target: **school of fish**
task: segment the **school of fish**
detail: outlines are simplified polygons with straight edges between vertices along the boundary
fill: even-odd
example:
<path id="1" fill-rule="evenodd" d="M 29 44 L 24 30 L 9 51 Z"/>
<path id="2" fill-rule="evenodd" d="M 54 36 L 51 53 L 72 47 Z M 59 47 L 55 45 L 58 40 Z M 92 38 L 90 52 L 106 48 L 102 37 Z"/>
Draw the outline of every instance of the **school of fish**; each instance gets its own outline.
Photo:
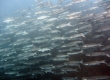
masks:
<path id="1" fill-rule="evenodd" d="M 29 8 L 22 10 L 18 10 L 14 12 L 13 13 L 13 14 L 18 16 L 8 17 L 4 18 L 0 23 L 0 58 L 0 80 L 110 80 L 110 21 L 110 0 L 56 0 L 58 4 L 54 4 L 51 0 L 46 1 L 40 0 L 35 0 L 34 8 Z"/>

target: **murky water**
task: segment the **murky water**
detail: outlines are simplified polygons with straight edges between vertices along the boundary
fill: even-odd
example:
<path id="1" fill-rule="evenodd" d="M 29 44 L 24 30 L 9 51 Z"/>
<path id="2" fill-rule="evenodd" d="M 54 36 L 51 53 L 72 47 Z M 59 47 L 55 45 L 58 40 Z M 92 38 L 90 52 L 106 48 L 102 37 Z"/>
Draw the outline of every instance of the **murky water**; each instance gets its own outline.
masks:
<path id="1" fill-rule="evenodd" d="M 110 22 L 110 16 L 109 12 L 110 6 L 109 7 L 110 1 L 108 0 L 38 0 L 27 2 L 26 3 L 22 1 L 21 2 L 16 0 L 16 1 L 12 2 L 16 4 L 14 4 L 1 1 L 0 11 L 1 9 L 0 18 L 0 34 L 0 80 L 110 80 L 110 31 L 110 25 L 109 20 Z M 10 9 L 6 10 L 9 6 Z M 3 5 L 5 7 L 2 9 Z"/>

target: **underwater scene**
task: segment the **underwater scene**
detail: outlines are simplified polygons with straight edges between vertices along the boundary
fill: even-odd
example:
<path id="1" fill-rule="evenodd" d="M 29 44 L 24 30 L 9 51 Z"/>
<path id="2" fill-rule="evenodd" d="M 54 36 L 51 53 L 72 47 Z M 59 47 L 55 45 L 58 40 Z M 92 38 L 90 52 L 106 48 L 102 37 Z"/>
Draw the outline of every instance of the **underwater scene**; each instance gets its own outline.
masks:
<path id="1" fill-rule="evenodd" d="M 110 0 L 0 0 L 0 80 L 110 80 Z"/>

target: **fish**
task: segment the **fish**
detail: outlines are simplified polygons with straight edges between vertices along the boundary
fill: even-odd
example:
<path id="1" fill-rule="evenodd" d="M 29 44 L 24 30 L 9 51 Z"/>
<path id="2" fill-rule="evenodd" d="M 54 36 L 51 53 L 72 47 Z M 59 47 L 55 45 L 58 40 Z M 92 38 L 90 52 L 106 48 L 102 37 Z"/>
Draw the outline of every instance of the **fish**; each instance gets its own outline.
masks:
<path id="1" fill-rule="evenodd" d="M 53 69 L 45 69 L 41 70 L 44 71 L 46 73 L 55 73 L 51 70 Z"/>
<path id="2" fill-rule="evenodd" d="M 90 44 L 85 44 L 81 47 L 84 49 L 93 48 L 98 47 L 102 47 L 104 45 L 101 45 L 101 43 L 96 44 L 94 43 L 88 43 Z"/>
<path id="3" fill-rule="evenodd" d="M 11 63 L 9 64 L 4 64 L 1 66 L 0 67 L 2 67 L 6 69 L 6 68 L 10 68 L 14 66 L 15 65 Z"/>
<path id="4" fill-rule="evenodd" d="M 14 21 L 14 19 L 12 18 L 7 18 L 2 22 L 9 23 Z"/>
<path id="5" fill-rule="evenodd" d="M 82 33 L 78 33 L 80 34 L 75 34 L 71 36 L 70 35 L 70 39 L 75 38 L 79 38 L 84 37 L 86 36 Z"/>
<path id="6" fill-rule="evenodd" d="M 18 77 L 26 76 L 28 74 L 18 73 L 15 75 Z"/>
<path id="7" fill-rule="evenodd" d="M 94 78 L 99 79 L 110 79 L 110 76 L 94 76 Z"/>
<path id="8" fill-rule="evenodd" d="M 102 51 L 109 50 L 110 46 L 110 45 L 108 45 L 104 47 L 100 50 Z"/>
<path id="9" fill-rule="evenodd" d="M 47 51 L 51 51 L 51 49 L 49 48 L 40 48 L 37 50 L 43 52 Z"/>
<path id="10" fill-rule="evenodd" d="M 84 63 L 83 65 L 88 66 L 94 66 L 102 64 L 100 63 L 107 64 L 105 61 L 106 60 L 101 60 L 103 61 L 93 61 Z"/>
<path id="11" fill-rule="evenodd" d="M 71 52 L 69 52 L 66 54 L 70 56 L 72 55 L 83 54 L 83 50 L 79 51 Z"/>
<path id="12" fill-rule="evenodd" d="M 59 54 L 55 57 L 70 57 L 67 55 L 63 54 Z"/>
<path id="13" fill-rule="evenodd" d="M 77 69 L 67 68 L 61 68 L 61 71 L 68 72 L 68 71 L 71 72 L 77 72 Z"/>
<path id="14" fill-rule="evenodd" d="M 5 74 L 10 75 L 14 75 L 18 73 L 19 72 L 13 71 L 9 71 L 5 72 Z"/>
<path id="15" fill-rule="evenodd" d="M 46 21 L 48 22 L 53 22 L 59 20 L 56 18 L 51 18 Z"/>
<path id="16" fill-rule="evenodd" d="M 108 26 L 104 27 L 103 29 L 103 27 L 95 31 L 98 32 L 105 32 L 110 30 L 110 27 Z"/>
<path id="17" fill-rule="evenodd" d="M 82 80 L 99 80 L 97 78 L 91 77 L 83 77 Z"/>
<path id="18" fill-rule="evenodd" d="M 70 47 L 75 46 L 79 44 L 83 44 L 83 41 L 75 41 L 62 45 L 62 47 Z"/>
<path id="19" fill-rule="evenodd" d="M 102 35 L 97 35 L 93 36 L 92 40 L 93 39 L 98 39 L 102 37 L 105 37 L 104 34 L 100 34 Z"/>
<path id="20" fill-rule="evenodd" d="M 68 61 L 70 62 L 65 62 L 64 65 L 67 66 L 77 67 L 81 69 L 80 66 L 80 64 L 84 63 L 81 61 Z"/>
<path id="21" fill-rule="evenodd" d="M 77 77 L 73 78 L 74 77 L 62 77 L 63 80 L 77 80 Z"/>
<path id="22" fill-rule="evenodd" d="M 92 27 L 91 24 L 87 24 L 89 25 L 85 25 L 75 29 L 77 32 L 88 31 L 86 30 L 91 30 Z"/>
<path id="23" fill-rule="evenodd" d="M 40 55 L 39 53 L 37 57 L 43 57 L 50 56 L 52 54 L 50 53 L 40 53 Z"/>
<path id="24" fill-rule="evenodd" d="M 72 26 L 70 22 L 66 24 L 62 24 L 56 27 L 57 28 L 64 28 L 70 26 Z"/>
<path id="25" fill-rule="evenodd" d="M 62 61 L 69 61 L 69 58 L 61 57 L 56 57 L 52 59 L 54 60 L 52 61 L 59 61 L 57 62 Z"/>
<path id="26" fill-rule="evenodd" d="M 105 52 L 95 52 L 91 53 L 87 53 L 84 55 L 92 57 L 93 56 L 109 56 L 109 53 Z"/>
<path id="27" fill-rule="evenodd" d="M 40 66 L 41 69 L 47 69 L 45 70 L 50 69 L 48 70 L 53 69 L 56 67 L 51 64 L 47 64 L 45 65 Z"/>

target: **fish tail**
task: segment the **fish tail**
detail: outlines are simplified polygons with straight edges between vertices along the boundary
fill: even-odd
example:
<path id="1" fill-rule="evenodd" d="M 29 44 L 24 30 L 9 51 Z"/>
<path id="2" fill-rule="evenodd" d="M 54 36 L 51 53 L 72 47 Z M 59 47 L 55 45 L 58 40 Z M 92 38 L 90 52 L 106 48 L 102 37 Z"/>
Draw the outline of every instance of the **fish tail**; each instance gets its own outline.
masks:
<path id="1" fill-rule="evenodd" d="M 102 63 L 108 64 L 106 62 L 106 60 L 102 60 Z"/>
<path id="2" fill-rule="evenodd" d="M 108 57 L 110 57 L 110 55 L 108 54 L 105 55 Z"/>

